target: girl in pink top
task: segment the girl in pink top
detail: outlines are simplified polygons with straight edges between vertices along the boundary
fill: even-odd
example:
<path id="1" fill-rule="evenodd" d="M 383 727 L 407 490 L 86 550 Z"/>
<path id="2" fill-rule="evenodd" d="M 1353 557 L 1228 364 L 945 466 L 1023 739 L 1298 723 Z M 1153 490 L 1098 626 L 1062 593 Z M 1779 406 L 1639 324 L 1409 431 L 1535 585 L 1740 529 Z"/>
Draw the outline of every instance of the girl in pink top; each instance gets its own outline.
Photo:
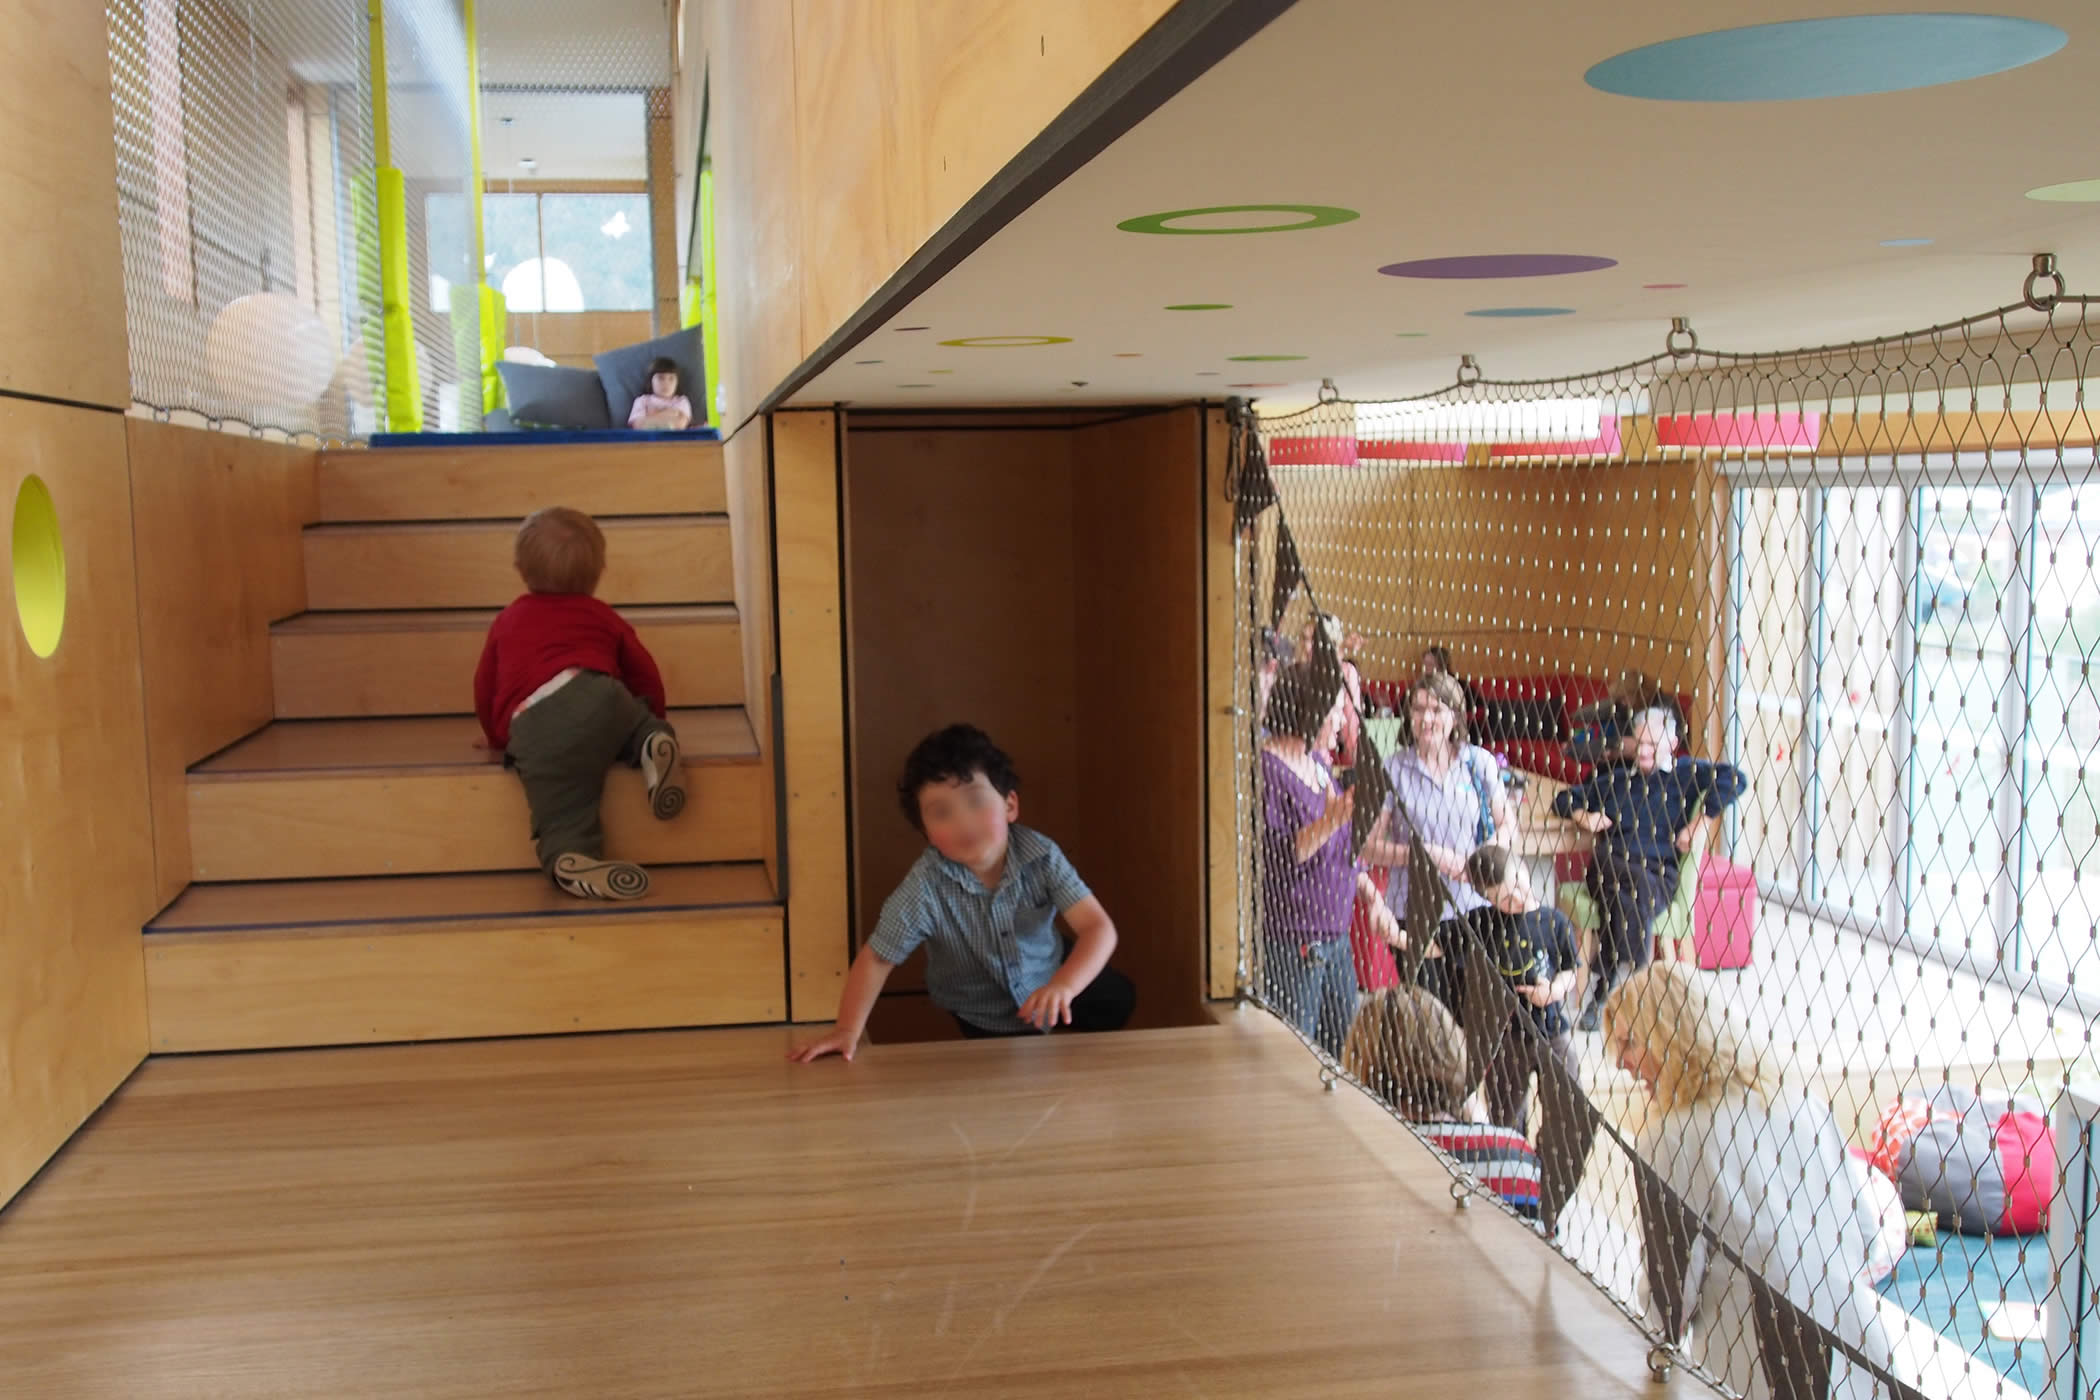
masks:
<path id="1" fill-rule="evenodd" d="M 690 401 L 681 393 L 680 373 L 675 362 L 667 358 L 658 358 L 651 363 L 651 391 L 640 396 L 633 402 L 628 421 L 630 429 L 668 431 L 682 431 L 690 425 L 693 416 Z"/>

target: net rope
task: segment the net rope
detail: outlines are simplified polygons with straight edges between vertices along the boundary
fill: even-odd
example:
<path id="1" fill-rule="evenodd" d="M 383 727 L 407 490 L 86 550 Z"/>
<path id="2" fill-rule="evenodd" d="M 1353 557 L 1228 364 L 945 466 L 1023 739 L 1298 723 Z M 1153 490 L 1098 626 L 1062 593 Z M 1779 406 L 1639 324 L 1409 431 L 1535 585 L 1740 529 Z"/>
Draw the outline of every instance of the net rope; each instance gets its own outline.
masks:
<path id="1" fill-rule="evenodd" d="M 1650 1335 L 1654 1367 L 1682 1364 L 1736 1394 L 2090 1395 L 2073 1332 L 2095 1309 L 2084 1266 L 2093 1016 L 2099 1004 L 2100 703 L 2091 670 L 2100 635 L 2100 484 L 2093 472 L 2094 299 L 2069 295 L 2052 259 L 2038 256 L 2018 302 L 1914 333 L 1781 353 L 1712 352 L 1679 320 L 1656 357 L 1564 379 L 1493 381 L 1467 357 L 1451 386 L 1406 400 L 1352 401 L 1333 391 L 1295 413 L 1233 412 L 1240 990 L 1308 1044 L 1325 1079 L 1365 1091 L 1439 1154 L 1461 1200 L 1493 1200 L 1534 1227 Z"/>

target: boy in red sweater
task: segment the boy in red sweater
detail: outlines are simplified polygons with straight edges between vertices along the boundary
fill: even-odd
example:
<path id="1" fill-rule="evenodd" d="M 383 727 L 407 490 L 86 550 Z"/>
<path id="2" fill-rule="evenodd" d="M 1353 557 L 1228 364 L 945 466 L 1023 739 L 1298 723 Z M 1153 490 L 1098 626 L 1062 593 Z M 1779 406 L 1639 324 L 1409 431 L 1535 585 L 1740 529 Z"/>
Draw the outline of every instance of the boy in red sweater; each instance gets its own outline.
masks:
<path id="1" fill-rule="evenodd" d="M 502 752 L 524 783 L 539 860 L 559 888 L 580 898 L 633 899 L 647 894 L 650 876 L 639 865 L 604 859 L 599 807 L 607 768 L 616 760 L 641 768 L 654 816 L 669 821 L 685 804 L 676 734 L 665 719 L 665 693 L 658 669 L 632 627 L 594 594 L 606 561 L 604 535 L 588 514 L 557 506 L 535 512 L 519 528 L 513 562 L 529 591 L 502 611 L 490 628 L 475 678 L 476 712 L 491 752 Z"/>

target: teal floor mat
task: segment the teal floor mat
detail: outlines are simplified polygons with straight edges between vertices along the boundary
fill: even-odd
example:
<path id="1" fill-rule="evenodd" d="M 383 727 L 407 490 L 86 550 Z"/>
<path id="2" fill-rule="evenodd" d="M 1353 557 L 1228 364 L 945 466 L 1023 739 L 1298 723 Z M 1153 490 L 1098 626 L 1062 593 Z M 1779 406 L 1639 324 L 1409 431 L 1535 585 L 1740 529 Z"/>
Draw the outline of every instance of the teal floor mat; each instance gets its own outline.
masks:
<path id="1" fill-rule="evenodd" d="M 2046 1340 L 2017 1343 L 1991 1338 L 1986 1331 L 1987 1309 L 2001 1300 L 2043 1304 L 2051 1287 L 2051 1265 L 2047 1236 L 1985 1238 L 1942 1233 L 1936 1247 L 1914 1246 L 1905 1253 L 1894 1272 L 1878 1286 L 1880 1293 L 1954 1342 L 1979 1361 L 2034 1394 L 2042 1394 L 2048 1372 Z"/>

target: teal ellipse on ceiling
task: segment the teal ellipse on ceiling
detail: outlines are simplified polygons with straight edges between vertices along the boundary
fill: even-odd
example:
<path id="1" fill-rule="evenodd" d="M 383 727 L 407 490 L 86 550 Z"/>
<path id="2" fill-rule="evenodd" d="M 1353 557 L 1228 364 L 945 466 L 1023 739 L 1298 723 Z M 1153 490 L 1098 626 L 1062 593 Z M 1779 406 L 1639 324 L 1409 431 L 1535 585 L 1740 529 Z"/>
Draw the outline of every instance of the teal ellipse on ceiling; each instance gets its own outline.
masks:
<path id="1" fill-rule="evenodd" d="M 2022 18 L 1984 14 L 1904 13 L 1844 16 L 1746 26 L 1671 39 L 1620 53 L 1591 67 L 1583 76 L 1590 87 L 1616 95 L 1662 101 L 1705 102 L 1779 101 L 1867 95 L 1949 84 L 2002 72 L 2047 58 L 2065 46 L 2068 35 L 2054 25 Z"/>

